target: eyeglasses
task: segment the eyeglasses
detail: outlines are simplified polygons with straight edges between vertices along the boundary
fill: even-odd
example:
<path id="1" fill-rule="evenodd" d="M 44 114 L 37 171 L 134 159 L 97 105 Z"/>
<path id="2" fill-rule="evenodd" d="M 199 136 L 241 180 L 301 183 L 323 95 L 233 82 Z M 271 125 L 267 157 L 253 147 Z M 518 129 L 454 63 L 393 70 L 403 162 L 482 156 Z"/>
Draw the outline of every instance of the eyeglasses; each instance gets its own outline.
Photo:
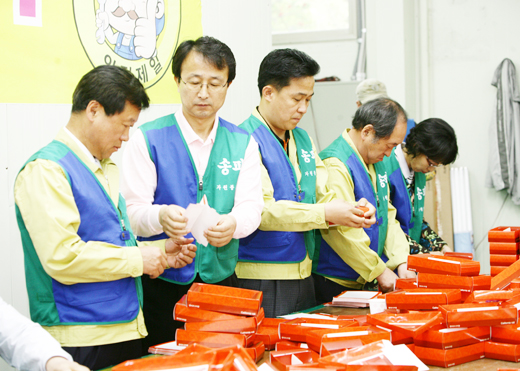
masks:
<path id="1" fill-rule="evenodd" d="M 427 157 L 426 158 L 428 162 L 429 167 L 433 167 L 435 168 L 441 165 L 442 164 L 436 163 L 432 161 Z"/>
<path id="2" fill-rule="evenodd" d="M 228 86 L 227 82 L 223 85 L 218 84 L 214 83 L 208 83 L 204 84 L 201 82 L 191 82 L 189 81 L 187 82 L 179 78 L 180 81 L 183 82 L 188 90 L 194 92 L 199 92 L 202 88 L 205 84 L 206 85 L 208 92 L 215 93 L 222 91 L 224 88 Z"/>

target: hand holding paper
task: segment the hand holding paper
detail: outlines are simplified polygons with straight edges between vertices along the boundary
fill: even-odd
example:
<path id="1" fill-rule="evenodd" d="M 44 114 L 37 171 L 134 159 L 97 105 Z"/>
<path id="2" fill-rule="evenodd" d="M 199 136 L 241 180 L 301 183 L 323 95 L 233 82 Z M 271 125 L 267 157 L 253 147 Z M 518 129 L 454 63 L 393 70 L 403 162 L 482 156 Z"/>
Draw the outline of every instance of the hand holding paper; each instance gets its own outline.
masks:
<path id="1" fill-rule="evenodd" d="M 207 198 L 204 196 L 200 203 L 188 205 L 185 215 L 188 219 L 186 228 L 189 233 L 190 230 L 197 243 L 207 247 L 208 241 L 205 234 L 208 229 L 217 225 L 222 217 L 219 214 L 207 204 Z"/>
<path id="2" fill-rule="evenodd" d="M 207 231 L 205 231 L 204 235 L 207 239 L 210 244 L 216 247 L 226 246 L 225 245 L 230 242 L 236 229 L 236 219 L 232 215 L 228 214 L 226 215 L 221 215 L 219 220 L 216 226 L 209 227 Z"/>

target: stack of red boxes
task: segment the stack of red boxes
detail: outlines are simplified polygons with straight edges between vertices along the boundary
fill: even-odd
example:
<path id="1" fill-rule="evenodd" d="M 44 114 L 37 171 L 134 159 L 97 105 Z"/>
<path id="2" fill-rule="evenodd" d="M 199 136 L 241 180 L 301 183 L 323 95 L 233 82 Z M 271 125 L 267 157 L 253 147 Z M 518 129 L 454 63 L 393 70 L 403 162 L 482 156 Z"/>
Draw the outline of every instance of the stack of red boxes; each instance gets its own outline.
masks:
<path id="1" fill-rule="evenodd" d="M 495 276 L 517 261 L 519 257 L 520 233 L 520 227 L 498 227 L 492 229 L 488 232 L 488 236 L 490 257 L 490 272 L 491 276 Z"/>
<path id="2" fill-rule="evenodd" d="M 194 343 L 211 348 L 219 348 L 238 345 L 245 348 L 252 358 L 257 361 L 262 358 L 265 350 L 264 343 L 256 340 L 256 333 L 264 318 L 264 312 L 261 304 L 263 295 L 261 291 L 250 290 L 199 283 L 194 283 L 186 294 L 175 306 L 173 315 L 175 320 L 185 322 L 185 328 L 176 330 L 176 345 L 186 345 Z M 155 347 L 161 347 L 162 344 Z"/>

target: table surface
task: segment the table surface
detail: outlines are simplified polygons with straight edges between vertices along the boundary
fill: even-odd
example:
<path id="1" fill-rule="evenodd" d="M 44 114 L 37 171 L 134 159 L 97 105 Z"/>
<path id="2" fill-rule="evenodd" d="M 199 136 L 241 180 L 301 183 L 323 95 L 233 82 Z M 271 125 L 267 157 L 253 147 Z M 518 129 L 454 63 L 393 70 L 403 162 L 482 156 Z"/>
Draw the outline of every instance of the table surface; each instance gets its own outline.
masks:
<path id="1" fill-rule="evenodd" d="M 445 370 L 456 371 L 495 371 L 499 368 L 520 369 L 520 363 L 510 362 L 485 358 L 482 359 L 447 368 L 427 365 L 431 371 Z M 363 315 L 369 313 L 368 309 L 351 308 L 329 307 L 320 307 L 310 311 L 310 313 L 324 313 L 338 315 Z"/>

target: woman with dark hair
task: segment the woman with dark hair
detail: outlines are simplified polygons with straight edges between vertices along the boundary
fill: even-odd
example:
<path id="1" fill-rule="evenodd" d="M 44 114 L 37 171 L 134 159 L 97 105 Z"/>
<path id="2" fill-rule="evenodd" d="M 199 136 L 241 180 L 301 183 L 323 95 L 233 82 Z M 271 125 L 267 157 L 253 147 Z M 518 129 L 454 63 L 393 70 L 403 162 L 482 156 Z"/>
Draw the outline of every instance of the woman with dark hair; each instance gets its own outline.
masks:
<path id="1" fill-rule="evenodd" d="M 426 177 L 426 173 L 433 172 L 438 165 L 447 165 L 455 161 L 458 151 L 456 136 L 452 127 L 442 119 L 431 118 L 421 122 L 414 127 L 406 138 L 406 142 L 395 148 L 391 156 L 383 159 L 389 176 L 391 202 L 397 210 L 397 217 L 403 230 L 409 237 L 410 247 L 410 254 L 427 253 L 434 251 L 451 251 L 451 249 L 429 225 L 423 218 Z"/>

